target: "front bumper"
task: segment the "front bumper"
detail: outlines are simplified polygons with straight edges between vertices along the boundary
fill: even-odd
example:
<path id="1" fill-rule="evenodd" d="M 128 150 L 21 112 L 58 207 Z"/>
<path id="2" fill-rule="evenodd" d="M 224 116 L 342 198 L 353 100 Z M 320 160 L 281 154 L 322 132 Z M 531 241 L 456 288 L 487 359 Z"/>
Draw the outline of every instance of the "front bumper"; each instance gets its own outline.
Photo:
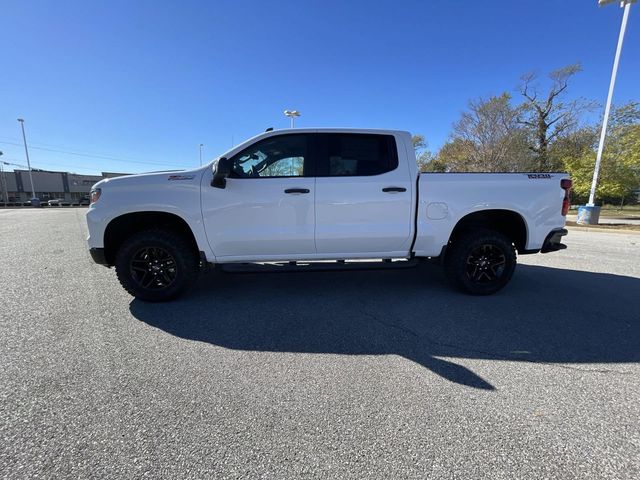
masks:
<path id="1" fill-rule="evenodd" d="M 568 234 L 568 230 L 563 228 L 553 230 L 548 234 L 545 240 L 541 249 L 541 253 L 548 253 L 568 248 L 565 244 L 561 243 L 562 237 Z"/>
<path id="2" fill-rule="evenodd" d="M 109 265 L 106 259 L 104 248 L 91 248 L 90 247 L 89 252 L 94 262 L 101 265 L 109 266 Z"/>

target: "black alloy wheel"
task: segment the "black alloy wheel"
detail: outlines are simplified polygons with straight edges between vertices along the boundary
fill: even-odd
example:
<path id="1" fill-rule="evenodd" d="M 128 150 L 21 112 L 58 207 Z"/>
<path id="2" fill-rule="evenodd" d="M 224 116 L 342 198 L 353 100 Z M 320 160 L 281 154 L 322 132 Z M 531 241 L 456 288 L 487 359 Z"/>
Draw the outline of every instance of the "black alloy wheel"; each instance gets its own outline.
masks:
<path id="1" fill-rule="evenodd" d="M 156 229 L 137 232 L 123 242 L 116 255 L 115 264 L 116 274 L 122 286 L 132 295 L 141 300 L 151 302 L 158 302 L 170 300 L 178 297 L 190 286 L 196 281 L 199 271 L 199 258 L 196 246 L 182 234 L 169 230 Z"/>
<path id="2" fill-rule="evenodd" d="M 136 252 L 132 257 L 130 263 L 130 274 L 133 280 L 138 283 L 141 287 L 148 289 L 161 289 L 169 287 L 175 280 L 178 272 L 176 262 L 172 255 L 166 250 L 160 247 L 143 247 Z"/>
<path id="3" fill-rule="evenodd" d="M 476 283 L 488 283 L 495 282 L 504 274 L 506 265 L 506 257 L 500 248 L 496 247 L 494 244 L 486 243 L 476 248 L 469 253 L 466 263 L 467 264 L 466 273 L 469 279 Z"/>
<path id="4" fill-rule="evenodd" d="M 474 295 L 490 295 L 502 289 L 510 280 L 515 270 L 516 264 L 516 252 L 511 240 L 499 232 L 480 228 L 457 235 L 450 244 L 445 254 L 444 265 L 446 274 L 450 282 L 461 291 Z"/>

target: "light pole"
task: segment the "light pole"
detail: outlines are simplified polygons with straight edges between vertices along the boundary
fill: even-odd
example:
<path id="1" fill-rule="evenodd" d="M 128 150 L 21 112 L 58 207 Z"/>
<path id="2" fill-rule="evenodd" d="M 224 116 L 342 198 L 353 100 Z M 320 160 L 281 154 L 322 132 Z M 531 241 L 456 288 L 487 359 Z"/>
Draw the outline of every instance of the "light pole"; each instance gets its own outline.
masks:
<path id="1" fill-rule="evenodd" d="M 199 156 L 200 166 L 202 166 L 202 150 L 204 145 L 202 143 L 200 144 L 199 145 Z"/>
<path id="2" fill-rule="evenodd" d="M 300 116 L 300 112 L 296 110 L 285 110 L 283 114 L 291 119 L 291 128 L 295 128 L 295 118 Z"/>
<path id="3" fill-rule="evenodd" d="M 598 224 L 600 207 L 596 207 L 594 203 L 601 163 L 602 156 L 610 112 L 611 105 L 619 62 L 631 4 L 637 0 L 622 0 L 619 5 L 624 8 L 622 21 L 614 60 L 608 93 L 600 136 L 592 182 L 589 198 L 587 205 L 579 208 L 577 223 L 586 224 Z M 617 0 L 598 0 L 598 6 L 604 6 Z"/>
<path id="4" fill-rule="evenodd" d="M 17 120 L 21 125 L 22 132 L 25 150 L 30 181 L 32 193 L 32 202 L 36 198 L 33 181 L 32 174 L 32 170 L 30 164 L 29 154 L 28 151 L 26 138 L 24 126 L 24 119 L 18 118 Z"/>

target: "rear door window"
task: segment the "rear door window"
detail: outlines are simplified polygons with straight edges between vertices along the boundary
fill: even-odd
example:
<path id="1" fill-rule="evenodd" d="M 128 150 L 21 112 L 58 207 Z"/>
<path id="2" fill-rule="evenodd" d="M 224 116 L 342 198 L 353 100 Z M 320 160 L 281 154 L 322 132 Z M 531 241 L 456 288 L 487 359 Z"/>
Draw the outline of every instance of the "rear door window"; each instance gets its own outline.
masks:
<path id="1" fill-rule="evenodd" d="M 318 172 L 319 176 L 368 176 L 382 174 L 396 169 L 398 165 L 395 138 L 391 135 L 361 134 L 324 134 L 326 154 L 322 156 Z"/>

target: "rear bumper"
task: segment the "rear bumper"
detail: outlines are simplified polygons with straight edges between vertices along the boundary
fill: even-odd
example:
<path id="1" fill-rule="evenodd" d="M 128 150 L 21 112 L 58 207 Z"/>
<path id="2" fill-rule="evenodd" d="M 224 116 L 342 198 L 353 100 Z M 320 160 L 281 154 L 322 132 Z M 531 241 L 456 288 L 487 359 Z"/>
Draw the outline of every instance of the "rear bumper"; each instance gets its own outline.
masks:
<path id="1" fill-rule="evenodd" d="M 105 256 L 104 248 L 91 248 L 90 247 L 89 252 L 94 262 L 101 265 L 108 266 L 109 266 Z"/>
<path id="2" fill-rule="evenodd" d="M 557 229 L 551 231 L 547 236 L 540 251 L 543 253 L 548 253 L 568 248 L 565 244 L 561 243 L 562 237 L 568 234 L 568 230 L 563 228 Z"/>

